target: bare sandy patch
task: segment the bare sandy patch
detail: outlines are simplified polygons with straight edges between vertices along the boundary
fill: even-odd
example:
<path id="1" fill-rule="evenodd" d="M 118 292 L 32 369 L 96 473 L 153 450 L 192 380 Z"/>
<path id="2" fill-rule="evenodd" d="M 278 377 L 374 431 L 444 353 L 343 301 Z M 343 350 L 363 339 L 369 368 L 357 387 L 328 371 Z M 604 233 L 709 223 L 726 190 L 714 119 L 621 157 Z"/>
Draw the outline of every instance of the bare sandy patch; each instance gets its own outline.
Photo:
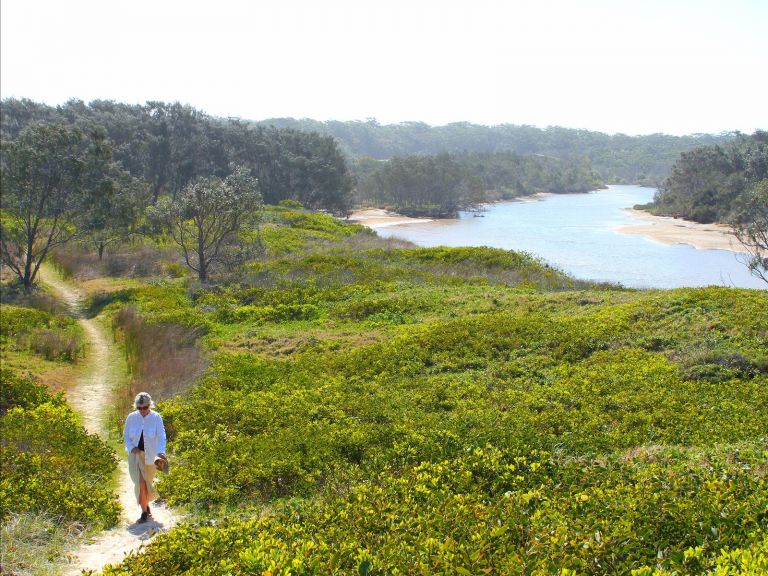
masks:
<path id="1" fill-rule="evenodd" d="M 410 217 L 388 210 L 380 208 L 372 208 L 370 209 L 363 209 L 354 211 L 348 218 L 348 220 L 373 228 L 378 228 L 390 226 L 427 223 L 441 220 L 429 218 L 416 218 Z M 556 194 L 548 192 L 540 192 L 526 196 L 522 196 L 507 200 L 502 200 L 498 202 L 536 202 Z M 485 205 L 495 204 L 497 202 L 493 202 Z"/>
<path id="2" fill-rule="evenodd" d="M 414 218 L 406 216 L 384 209 L 366 209 L 353 212 L 348 219 L 359 224 L 373 228 L 378 228 L 390 226 L 431 222 L 434 219 L 422 218 Z"/>
<path id="3" fill-rule="evenodd" d="M 555 193 L 547 192 L 540 192 L 529 195 L 517 197 L 510 201 L 525 202 L 535 202 L 543 200 L 547 197 L 556 195 Z"/>
<path id="4" fill-rule="evenodd" d="M 728 226 L 720 224 L 703 224 L 676 218 L 651 215 L 645 211 L 628 208 L 624 211 L 640 222 L 636 224 L 623 225 L 616 228 L 617 232 L 625 234 L 637 234 L 642 235 L 654 241 L 669 245 L 678 244 L 689 244 L 698 249 L 715 249 L 744 252 L 745 248 L 735 237 Z"/>

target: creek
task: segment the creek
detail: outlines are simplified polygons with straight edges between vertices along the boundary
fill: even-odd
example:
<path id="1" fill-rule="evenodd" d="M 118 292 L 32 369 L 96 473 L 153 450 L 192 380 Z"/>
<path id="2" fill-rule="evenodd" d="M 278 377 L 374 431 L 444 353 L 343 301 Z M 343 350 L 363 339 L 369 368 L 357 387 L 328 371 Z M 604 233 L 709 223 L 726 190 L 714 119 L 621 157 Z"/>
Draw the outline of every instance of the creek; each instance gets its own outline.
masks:
<path id="1" fill-rule="evenodd" d="M 688 244 L 665 245 L 644 235 L 620 233 L 618 227 L 639 224 L 625 209 L 651 201 L 657 189 L 637 186 L 615 185 L 592 193 L 546 195 L 534 200 L 501 202 L 485 205 L 480 212 L 463 212 L 455 219 L 381 227 L 375 227 L 381 237 L 399 237 L 423 247 L 440 246 L 485 246 L 529 252 L 579 279 L 611 282 L 634 288 L 667 288 L 715 285 L 767 289 L 768 285 L 750 274 L 743 262 L 744 256 L 733 250 L 717 249 L 698 249 Z"/>

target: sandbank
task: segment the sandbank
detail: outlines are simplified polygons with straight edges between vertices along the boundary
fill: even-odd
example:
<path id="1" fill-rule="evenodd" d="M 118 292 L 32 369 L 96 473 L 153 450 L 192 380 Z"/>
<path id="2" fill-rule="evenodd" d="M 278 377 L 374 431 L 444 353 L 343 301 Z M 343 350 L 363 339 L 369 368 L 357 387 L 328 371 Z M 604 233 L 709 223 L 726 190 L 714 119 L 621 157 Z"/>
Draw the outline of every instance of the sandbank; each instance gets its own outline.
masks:
<path id="1" fill-rule="evenodd" d="M 435 221 L 435 219 L 429 218 L 415 218 L 406 216 L 389 210 L 378 208 L 355 210 L 347 219 L 372 228 L 411 224 L 426 223 Z M 547 192 L 540 192 L 525 196 L 516 197 L 508 200 L 502 200 L 482 205 L 485 206 L 503 202 L 535 202 L 555 194 Z"/>
<path id="2" fill-rule="evenodd" d="M 533 202 L 540 201 L 547 197 L 556 195 L 555 193 L 549 192 L 538 192 L 530 195 L 515 197 L 507 201 L 518 202 Z"/>
<path id="3" fill-rule="evenodd" d="M 623 225 L 616 228 L 617 232 L 625 234 L 640 234 L 654 241 L 669 245 L 678 244 L 688 244 L 698 249 L 715 249 L 745 252 L 745 248 L 735 237 L 728 226 L 720 224 L 703 224 L 671 217 L 656 216 L 641 210 L 628 208 L 624 211 L 640 222 L 636 224 Z"/>
<path id="4" fill-rule="evenodd" d="M 354 211 L 347 219 L 371 228 L 378 228 L 406 224 L 424 223 L 433 221 L 433 219 L 423 218 L 413 218 L 383 209 L 366 209 Z"/>

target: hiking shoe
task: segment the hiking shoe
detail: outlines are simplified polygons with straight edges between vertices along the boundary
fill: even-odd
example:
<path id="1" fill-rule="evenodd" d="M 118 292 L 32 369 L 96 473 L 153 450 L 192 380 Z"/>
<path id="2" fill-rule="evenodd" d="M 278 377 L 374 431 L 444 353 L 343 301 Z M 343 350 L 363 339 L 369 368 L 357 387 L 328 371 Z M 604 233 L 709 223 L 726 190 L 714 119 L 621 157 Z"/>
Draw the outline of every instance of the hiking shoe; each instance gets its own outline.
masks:
<path id="1" fill-rule="evenodd" d="M 149 516 L 147 512 L 142 512 L 141 516 L 140 517 L 137 521 L 137 524 L 142 524 L 147 522 Z"/>

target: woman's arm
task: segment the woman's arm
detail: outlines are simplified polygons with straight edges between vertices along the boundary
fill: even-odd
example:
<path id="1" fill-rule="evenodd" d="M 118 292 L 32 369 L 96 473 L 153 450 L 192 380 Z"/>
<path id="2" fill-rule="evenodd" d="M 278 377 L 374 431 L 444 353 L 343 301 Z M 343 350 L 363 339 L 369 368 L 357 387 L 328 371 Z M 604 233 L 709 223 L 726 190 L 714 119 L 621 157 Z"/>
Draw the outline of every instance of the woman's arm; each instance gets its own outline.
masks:
<path id="1" fill-rule="evenodd" d="M 129 437 L 129 422 L 131 418 L 131 414 L 129 414 L 126 419 L 125 422 L 123 434 L 124 436 L 124 442 L 126 449 L 126 451 L 130 454 L 135 447 Z"/>
<path id="2" fill-rule="evenodd" d="M 158 423 L 157 434 L 158 438 L 157 449 L 158 454 L 165 454 L 166 446 L 166 434 L 162 418 L 158 412 L 157 415 L 159 421 Z"/>

